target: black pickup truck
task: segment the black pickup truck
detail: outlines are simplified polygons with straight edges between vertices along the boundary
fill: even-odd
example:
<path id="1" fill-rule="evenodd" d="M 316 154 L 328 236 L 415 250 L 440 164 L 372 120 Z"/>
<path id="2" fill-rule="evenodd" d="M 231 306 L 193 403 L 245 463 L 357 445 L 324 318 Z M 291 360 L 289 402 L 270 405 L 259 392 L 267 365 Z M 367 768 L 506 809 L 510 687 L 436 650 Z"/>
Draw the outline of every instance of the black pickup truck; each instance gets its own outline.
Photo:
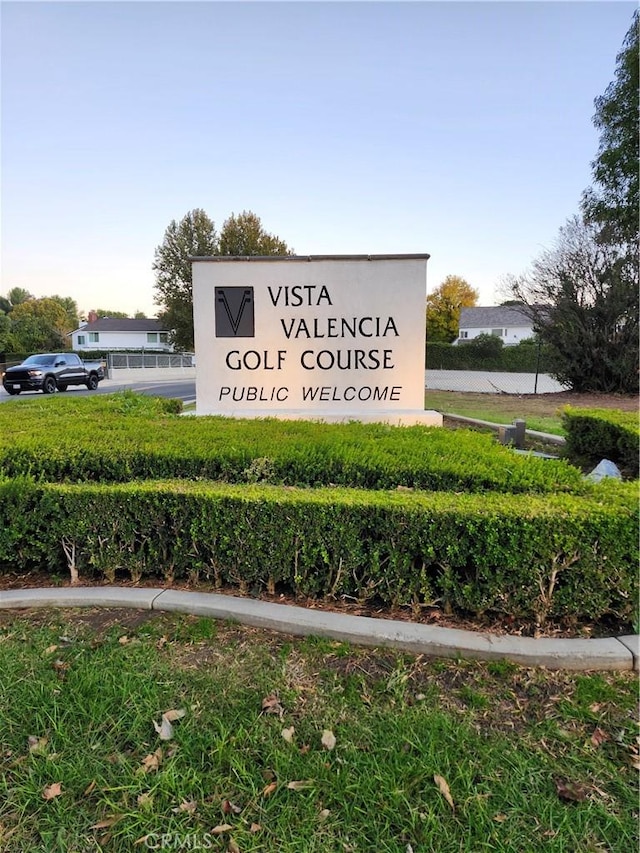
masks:
<path id="1" fill-rule="evenodd" d="M 16 395 L 23 391 L 41 391 L 47 395 L 57 391 L 66 391 L 69 385 L 84 385 L 91 390 L 95 390 L 104 376 L 102 362 L 83 362 L 76 353 L 50 353 L 31 355 L 19 365 L 7 368 L 2 377 L 3 388 L 11 395 Z"/>

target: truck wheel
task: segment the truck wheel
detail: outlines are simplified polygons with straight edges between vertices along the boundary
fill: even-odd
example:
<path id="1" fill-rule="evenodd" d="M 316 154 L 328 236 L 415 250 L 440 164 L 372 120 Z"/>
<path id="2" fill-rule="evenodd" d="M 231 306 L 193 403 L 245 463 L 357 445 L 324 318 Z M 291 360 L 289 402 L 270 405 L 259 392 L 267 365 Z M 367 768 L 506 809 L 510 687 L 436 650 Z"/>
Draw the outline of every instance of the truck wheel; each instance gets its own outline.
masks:
<path id="1" fill-rule="evenodd" d="M 62 392 L 66 392 L 68 389 L 68 385 L 63 383 L 64 384 L 60 384 L 57 386 L 59 391 Z"/>
<path id="2" fill-rule="evenodd" d="M 52 376 L 47 376 L 44 381 L 42 389 L 44 394 L 51 394 L 56 392 L 57 386 L 55 378 Z"/>
<path id="3" fill-rule="evenodd" d="M 95 374 L 89 377 L 86 384 L 89 390 L 95 390 L 98 388 L 99 380 Z"/>

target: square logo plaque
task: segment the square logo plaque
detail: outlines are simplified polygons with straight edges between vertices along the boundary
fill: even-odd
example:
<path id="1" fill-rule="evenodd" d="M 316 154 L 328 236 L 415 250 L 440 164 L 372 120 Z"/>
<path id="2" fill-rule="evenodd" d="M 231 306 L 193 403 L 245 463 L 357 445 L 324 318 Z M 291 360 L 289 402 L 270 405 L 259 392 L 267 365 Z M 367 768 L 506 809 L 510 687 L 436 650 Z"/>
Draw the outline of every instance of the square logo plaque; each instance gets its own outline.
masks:
<path id="1" fill-rule="evenodd" d="M 215 337 L 220 338 L 255 337 L 254 291 L 253 287 L 228 287 L 215 287 Z"/>

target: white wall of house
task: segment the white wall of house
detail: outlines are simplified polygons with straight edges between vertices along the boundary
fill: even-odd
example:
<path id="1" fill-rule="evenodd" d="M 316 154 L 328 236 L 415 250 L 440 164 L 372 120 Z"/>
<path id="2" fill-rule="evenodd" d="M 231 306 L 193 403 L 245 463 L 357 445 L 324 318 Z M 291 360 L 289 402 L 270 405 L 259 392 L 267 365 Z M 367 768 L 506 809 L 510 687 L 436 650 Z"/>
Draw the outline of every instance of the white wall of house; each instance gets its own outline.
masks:
<path id="1" fill-rule="evenodd" d="M 501 338 L 505 346 L 512 345 L 516 345 L 522 341 L 535 336 L 531 326 L 521 326 L 523 327 L 497 328 L 461 328 L 459 332 L 459 336 L 455 343 L 460 343 L 474 338 L 482 334 L 493 334 Z"/>
<path id="2" fill-rule="evenodd" d="M 109 331 L 90 332 L 80 329 L 72 332 L 72 349 L 85 351 L 122 350 L 137 350 L 148 349 L 158 351 L 171 352 L 173 347 L 168 343 L 161 343 L 160 338 L 163 333 L 155 332 L 135 332 L 127 331 L 123 332 Z"/>

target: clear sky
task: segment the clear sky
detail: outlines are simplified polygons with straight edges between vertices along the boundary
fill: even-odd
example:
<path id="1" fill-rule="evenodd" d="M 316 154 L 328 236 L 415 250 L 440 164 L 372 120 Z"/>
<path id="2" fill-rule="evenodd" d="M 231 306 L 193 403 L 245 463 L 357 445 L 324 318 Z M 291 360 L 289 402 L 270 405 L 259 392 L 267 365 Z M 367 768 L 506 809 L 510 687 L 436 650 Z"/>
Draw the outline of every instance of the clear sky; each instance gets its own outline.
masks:
<path id="1" fill-rule="evenodd" d="M 616 60 L 636 4 L 630 2 L 46 2 L 1 2 L 2 51 L 2 275 L 0 295 L 19 285 L 38 297 L 56 294 L 74 298 L 81 311 L 98 308 L 155 315 L 153 255 L 170 221 L 202 207 L 220 228 L 229 214 L 251 209 L 298 254 L 429 252 L 428 289 L 433 290 L 449 274 L 461 275 L 480 291 L 480 305 L 499 303 L 502 277 L 523 272 L 541 250 L 551 245 L 566 219 L 578 212 L 581 193 L 589 184 L 599 136 L 592 124 L 593 101 L 614 77 Z"/>

